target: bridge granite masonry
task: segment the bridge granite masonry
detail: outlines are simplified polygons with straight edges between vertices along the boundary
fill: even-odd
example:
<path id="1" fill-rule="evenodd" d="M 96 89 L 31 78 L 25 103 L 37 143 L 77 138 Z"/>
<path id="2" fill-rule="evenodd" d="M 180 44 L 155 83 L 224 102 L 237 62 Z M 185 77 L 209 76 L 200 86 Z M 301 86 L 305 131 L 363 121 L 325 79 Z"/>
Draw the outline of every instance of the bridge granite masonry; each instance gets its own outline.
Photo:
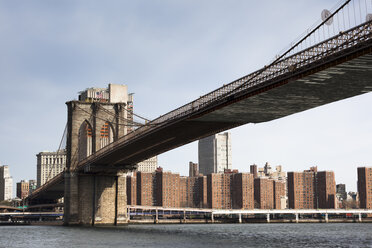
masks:
<path id="1" fill-rule="evenodd" d="M 336 101 L 366 93 L 372 91 L 372 21 L 368 19 L 350 27 L 338 29 L 331 36 L 321 40 L 321 30 L 327 28 L 327 24 L 331 18 L 338 18 L 340 10 L 347 7 L 351 1 L 347 1 L 288 50 L 267 66 L 221 87 L 132 131 L 128 131 L 126 120 L 126 107 L 124 103 L 89 103 L 78 101 L 67 101 L 68 116 L 67 131 L 67 162 L 65 171 L 35 191 L 28 199 L 30 205 L 51 202 L 63 196 L 65 204 L 64 220 L 66 225 L 81 224 L 118 224 L 127 222 L 126 189 L 125 177 L 120 176 L 123 172 L 132 170 L 137 163 L 156 155 L 213 134 L 249 123 L 260 123 L 270 121 Z M 111 143 L 101 148 L 99 143 L 100 127 L 106 123 L 110 125 L 114 137 Z M 300 50 L 303 44 L 308 44 L 304 49 Z"/>

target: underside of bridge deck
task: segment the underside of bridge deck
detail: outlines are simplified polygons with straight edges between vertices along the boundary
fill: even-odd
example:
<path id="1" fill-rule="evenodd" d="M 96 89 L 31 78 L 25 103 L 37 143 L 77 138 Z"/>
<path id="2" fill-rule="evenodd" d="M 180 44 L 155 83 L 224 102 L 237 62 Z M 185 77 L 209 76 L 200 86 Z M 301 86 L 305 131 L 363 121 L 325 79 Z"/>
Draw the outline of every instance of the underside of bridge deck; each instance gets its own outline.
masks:
<path id="1" fill-rule="evenodd" d="M 296 75 L 291 78 L 282 80 L 263 87 L 257 88 L 241 96 L 229 99 L 211 108 L 163 126 L 138 138 L 134 138 L 123 144 L 119 144 L 106 156 L 96 159 L 89 163 L 79 167 L 83 171 L 96 173 L 129 169 L 135 164 L 145 159 L 221 131 L 227 130 L 248 123 L 259 123 L 273 120 L 333 102 L 372 91 L 372 56 L 369 49 L 360 56 L 346 61 L 345 59 L 335 60 L 306 72 L 311 75 Z"/>

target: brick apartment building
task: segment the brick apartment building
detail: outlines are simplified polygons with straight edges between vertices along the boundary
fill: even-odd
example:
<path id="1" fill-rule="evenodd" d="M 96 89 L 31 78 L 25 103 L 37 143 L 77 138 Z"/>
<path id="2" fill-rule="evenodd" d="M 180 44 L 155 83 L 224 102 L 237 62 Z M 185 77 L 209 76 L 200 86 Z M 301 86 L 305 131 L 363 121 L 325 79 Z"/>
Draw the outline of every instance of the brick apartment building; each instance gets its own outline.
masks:
<path id="1" fill-rule="evenodd" d="M 281 198 L 286 196 L 285 182 L 267 178 L 260 177 L 254 179 L 254 196 L 255 208 L 262 209 L 282 209 L 286 207 L 281 205 Z"/>
<path id="2" fill-rule="evenodd" d="M 253 175 L 249 173 L 238 173 L 238 171 L 225 170 L 225 173 L 212 173 L 207 176 L 207 188 L 208 192 L 207 194 L 208 208 L 229 209 L 233 208 L 238 209 L 254 209 L 253 192 Z"/>
<path id="3" fill-rule="evenodd" d="M 127 176 L 127 204 L 130 205 L 156 206 L 171 207 L 191 207 L 195 208 L 198 207 L 203 208 L 207 207 L 207 177 L 203 176 L 189 177 L 182 177 L 178 174 L 169 172 L 165 172 L 160 168 L 155 172 L 151 173 L 147 172 L 137 172 L 132 176 Z"/>
<path id="4" fill-rule="evenodd" d="M 222 173 L 212 173 L 207 175 L 207 190 L 208 190 L 207 194 L 208 208 L 225 209 L 232 209 L 232 196 L 231 192 L 232 182 L 232 174 Z"/>
<path id="5" fill-rule="evenodd" d="M 142 172 L 137 172 L 135 176 L 127 177 L 127 191 L 128 205 L 143 205 L 152 206 L 175 207 L 207 208 L 226 209 L 253 209 L 255 201 L 259 203 L 258 208 L 265 209 L 281 209 L 281 199 L 285 194 L 285 182 L 264 178 L 254 178 L 253 174 L 249 173 L 240 173 L 236 170 L 227 170 L 223 173 L 212 173 L 206 176 L 181 177 L 177 174 L 169 172 L 163 172 L 161 168 L 152 173 Z"/>
<path id="6" fill-rule="evenodd" d="M 170 172 L 156 171 L 155 174 L 155 204 L 156 206 L 171 207 L 180 207 L 180 175 L 178 174 L 174 174 Z"/>
<path id="7" fill-rule="evenodd" d="M 284 181 L 275 180 L 273 181 L 274 185 L 273 187 L 274 191 L 274 209 L 284 209 L 287 207 L 285 203 L 286 203 L 286 200 L 283 204 L 282 199 L 286 197 L 286 182 Z"/>
<path id="8" fill-rule="evenodd" d="M 190 161 L 189 164 L 189 177 L 197 177 L 199 174 L 199 167 L 197 163 L 194 163 Z"/>
<path id="9" fill-rule="evenodd" d="M 261 178 L 255 178 L 254 181 L 254 192 L 255 208 L 262 209 L 274 209 L 274 187 L 273 189 L 274 184 L 274 180 L 273 180 L 266 178 Z"/>
<path id="10" fill-rule="evenodd" d="M 328 171 L 318 172 L 316 167 L 311 167 L 310 170 L 306 170 L 303 172 L 288 172 L 288 177 L 287 181 L 288 187 L 288 194 L 289 208 L 294 209 L 314 209 L 321 208 L 325 209 L 330 208 L 335 208 L 336 194 L 336 189 L 334 172 Z"/>
<path id="11" fill-rule="evenodd" d="M 17 188 L 17 197 L 21 199 L 22 199 L 26 198 L 29 194 L 29 182 L 24 180 L 22 180 L 16 184 Z"/>
<path id="12" fill-rule="evenodd" d="M 130 205 L 137 205 L 137 178 L 136 173 L 132 176 L 127 176 L 127 180 L 126 182 L 127 186 L 126 191 L 127 189 L 127 204 Z"/>
<path id="13" fill-rule="evenodd" d="M 201 208 L 206 208 L 207 206 L 207 177 L 205 176 L 200 176 L 196 177 L 180 177 L 180 207 Z"/>
<path id="14" fill-rule="evenodd" d="M 235 173 L 237 174 L 233 174 L 232 194 L 233 202 L 233 206 L 231 206 L 235 209 L 253 209 L 254 207 L 254 191 L 253 186 L 254 175 L 249 173 Z"/>
<path id="15" fill-rule="evenodd" d="M 137 205 L 148 206 L 154 206 L 156 202 L 155 189 L 155 184 L 154 186 L 155 178 L 155 173 L 143 172 L 137 172 L 136 175 L 136 183 L 137 190 L 136 188 L 137 194 Z M 127 192 L 128 194 L 128 189 Z"/>
<path id="16" fill-rule="evenodd" d="M 372 167 L 359 167 L 357 168 L 358 176 L 358 186 L 359 202 L 360 208 L 365 209 L 372 209 Z"/>
<path id="17" fill-rule="evenodd" d="M 335 176 L 333 171 L 324 171 L 316 173 L 317 185 L 318 207 L 319 208 L 336 208 L 336 189 Z"/>

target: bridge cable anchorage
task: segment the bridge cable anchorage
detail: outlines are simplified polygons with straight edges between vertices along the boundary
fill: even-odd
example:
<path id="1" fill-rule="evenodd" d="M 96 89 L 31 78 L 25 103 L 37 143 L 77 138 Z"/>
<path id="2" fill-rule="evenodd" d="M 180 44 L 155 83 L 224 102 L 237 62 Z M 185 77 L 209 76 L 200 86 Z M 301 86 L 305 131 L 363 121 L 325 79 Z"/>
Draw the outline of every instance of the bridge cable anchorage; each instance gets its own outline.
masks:
<path id="1" fill-rule="evenodd" d="M 65 139 L 67 135 L 67 123 L 66 123 L 62 137 L 60 141 L 56 156 L 56 158 L 53 158 L 53 163 L 51 168 L 50 169 L 46 180 L 45 183 L 49 181 L 51 179 L 50 177 L 52 172 L 55 168 L 55 166 L 56 166 L 59 159 L 58 158 L 59 153 L 60 153 L 63 142 Z M 63 160 L 63 158 L 60 159 Z M 60 162 L 63 163 L 63 161 Z"/>

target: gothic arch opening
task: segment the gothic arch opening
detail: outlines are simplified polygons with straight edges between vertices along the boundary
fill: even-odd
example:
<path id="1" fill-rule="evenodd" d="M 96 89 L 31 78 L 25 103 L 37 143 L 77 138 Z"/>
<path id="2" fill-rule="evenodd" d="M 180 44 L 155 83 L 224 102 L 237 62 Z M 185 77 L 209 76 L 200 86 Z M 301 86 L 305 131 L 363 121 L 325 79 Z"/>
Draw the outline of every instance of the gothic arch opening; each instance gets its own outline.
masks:
<path id="1" fill-rule="evenodd" d="M 100 134 L 100 148 L 102 148 L 106 146 L 114 141 L 114 137 L 113 128 L 110 122 L 105 122 L 103 126 L 101 127 Z"/>
<path id="2" fill-rule="evenodd" d="M 78 156 L 78 161 L 80 161 L 91 155 L 93 150 L 92 143 L 92 137 L 93 131 L 92 133 L 92 128 L 88 121 L 84 121 L 80 127 L 79 131 Z"/>

